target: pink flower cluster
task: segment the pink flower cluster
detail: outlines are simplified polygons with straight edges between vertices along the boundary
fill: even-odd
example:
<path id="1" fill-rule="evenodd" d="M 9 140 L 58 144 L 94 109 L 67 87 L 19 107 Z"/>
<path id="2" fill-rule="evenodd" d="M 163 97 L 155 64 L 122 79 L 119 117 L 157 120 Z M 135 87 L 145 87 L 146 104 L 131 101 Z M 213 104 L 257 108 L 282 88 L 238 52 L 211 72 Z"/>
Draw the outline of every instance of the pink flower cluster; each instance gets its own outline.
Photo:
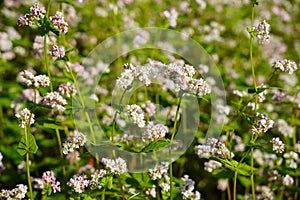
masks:
<path id="1" fill-rule="evenodd" d="M 18 22 L 18 26 L 23 26 L 27 25 L 31 26 L 39 20 L 43 19 L 45 15 L 46 11 L 44 7 L 41 7 L 38 3 L 34 3 L 30 8 L 30 13 L 28 13 L 23 16 L 19 17 Z"/>
<path id="2" fill-rule="evenodd" d="M 29 88 L 29 86 L 33 86 L 37 88 L 41 86 L 42 87 L 46 87 L 50 85 L 50 78 L 45 75 L 38 75 L 36 76 L 31 72 L 27 70 L 24 70 L 20 72 L 18 78 L 19 76 L 19 81 L 25 83 Z"/>
<path id="3" fill-rule="evenodd" d="M 49 184 L 52 188 L 52 189 L 55 194 L 58 190 L 59 193 L 61 191 L 60 182 L 56 181 L 56 178 L 54 176 L 54 172 L 52 171 L 47 171 L 43 173 L 42 178 L 46 184 Z"/>
<path id="4" fill-rule="evenodd" d="M 67 102 L 58 92 L 48 92 L 43 99 L 43 103 L 46 105 L 50 106 L 60 112 L 64 112 L 65 108 L 64 106 L 68 103 Z"/>
<path id="5" fill-rule="evenodd" d="M 63 46 L 61 46 L 53 45 L 49 52 L 50 55 L 54 58 L 63 58 L 65 55 L 65 50 Z"/>
<path id="6" fill-rule="evenodd" d="M 50 16 L 49 18 L 51 22 L 54 26 L 54 28 L 61 30 L 62 33 L 65 34 L 68 32 L 68 24 L 69 23 L 65 22 L 64 17 L 62 12 L 57 11 L 55 15 L 54 16 Z"/>

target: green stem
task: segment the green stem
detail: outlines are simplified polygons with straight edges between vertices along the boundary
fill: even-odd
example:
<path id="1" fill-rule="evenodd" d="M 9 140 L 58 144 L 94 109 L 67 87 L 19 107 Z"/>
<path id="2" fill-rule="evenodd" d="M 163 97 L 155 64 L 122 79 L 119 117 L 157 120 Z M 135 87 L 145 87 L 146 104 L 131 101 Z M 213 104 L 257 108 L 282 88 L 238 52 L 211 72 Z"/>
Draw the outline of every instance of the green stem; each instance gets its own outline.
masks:
<path id="1" fill-rule="evenodd" d="M 234 176 L 234 180 L 233 193 L 233 200 L 236 200 L 236 194 L 237 180 L 237 176 L 238 174 L 236 169 Z"/>
<path id="2" fill-rule="evenodd" d="M 250 38 L 250 61 L 252 73 L 253 82 L 256 93 L 257 91 L 257 85 L 255 71 L 253 63 L 253 39 L 251 35 Z M 253 26 L 254 20 L 254 4 L 252 7 L 251 22 L 251 26 Z"/>
<path id="3" fill-rule="evenodd" d="M 119 174 L 118 176 L 118 180 L 121 193 L 122 197 L 122 200 L 125 200 L 125 197 L 123 188 L 121 178 Z"/>
<path id="4" fill-rule="evenodd" d="M 297 142 L 297 128 L 296 121 L 298 118 L 298 111 L 296 111 L 294 116 L 292 119 L 292 126 L 295 126 L 295 130 L 293 136 L 293 143 L 294 151 L 297 152 L 296 146 Z M 299 186 L 299 177 L 297 174 L 295 177 L 295 187 L 298 188 Z M 294 199 L 297 199 L 298 197 L 298 191 L 295 191 L 294 195 Z"/>
<path id="5" fill-rule="evenodd" d="M 0 106 L 0 124 L 4 124 L 3 115 L 3 110 L 1 104 Z M 4 135 L 3 126 L 0 126 L 0 139 L 4 138 Z"/>
<path id="6" fill-rule="evenodd" d="M 230 184 L 229 179 L 225 180 L 227 181 L 227 192 L 228 200 L 231 200 L 233 198 L 231 197 Z M 234 190 L 234 192 L 235 192 L 235 191 Z"/>
<path id="7" fill-rule="evenodd" d="M 29 191 L 30 195 L 30 199 L 33 199 L 32 187 L 30 175 L 30 171 L 29 156 L 29 135 L 28 128 L 30 127 L 25 126 L 25 132 L 26 148 L 26 166 L 27 176 Z"/>
<path id="8" fill-rule="evenodd" d="M 177 108 L 175 116 L 175 120 L 172 133 L 171 140 L 172 142 L 173 140 L 175 135 L 177 128 L 176 130 L 178 120 L 177 120 L 178 118 L 180 106 L 182 99 L 183 95 L 184 94 L 180 95 L 177 106 Z"/>
<path id="9" fill-rule="evenodd" d="M 46 13 L 46 17 L 49 17 L 50 10 L 51 4 L 51 0 L 48 0 L 47 11 Z"/>
<path id="10" fill-rule="evenodd" d="M 254 149 L 255 148 L 251 147 L 251 180 L 252 196 L 252 200 L 255 200 L 256 198 L 255 194 L 255 190 L 254 175 L 254 169 L 253 171 L 254 167 Z M 252 142 L 253 140 L 253 134 L 252 136 Z"/>
<path id="11" fill-rule="evenodd" d="M 101 200 L 105 200 L 105 187 L 102 191 L 101 196 Z"/>
<path id="12" fill-rule="evenodd" d="M 91 131 L 93 143 L 96 144 L 96 139 L 92 124 L 90 117 L 87 111 L 86 112 L 86 107 L 82 96 L 80 90 L 78 83 L 74 74 L 73 73 L 72 69 L 71 68 L 66 61 L 65 63 L 70 73 L 72 78 L 78 94 L 81 105 L 88 122 L 90 131 Z M 99 164 L 99 156 L 97 152 L 96 154 L 96 161 L 97 167 Z"/>
<path id="13" fill-rule="evenodd" d="M 255 192 L 254 172 L 254 148 L 255 147 L 251 146 L 251 174 L 250 178 L 251 180 L 252 196 L 252 200 L 254 200 L 256 199 Z M 257 85 L 255 73 L 255 69 L 253 63 L 253 38 L 254 37 L 250 36 L 250 61 L 252 73 L 253 80 L 253 84 L 256 92 L 257 92 Z M 252 4 L 251 19 L 251 27 L 253 26 L 254 20 L 254 8 L 255 4 Z M 256 94 L 255 103 L 255 111 L 257 110 L 258 102 L 258 98 Z M 252 134 L 251 138 L 251 142 L 254 142 L 254 139 Z"/>
<path id="14" fill-rule="evenodd" d="M 45 65 L 47 72 L 47 74 L 50 80 L 50 91 L 53 92 L 53 86 L 51 80 L 51 73 L 49 64 L 48 59 L 47 44 L 47 35 L 45 35 L 44 38 L 44 59 Z"/>
<path id="15" fill-rule="evenodd" d="M 170 146 L 169 153 L 170 158 L 169 162 L 170 162 L 169 166 L 170 180 L 170 184 L 169 182 L 170 186 L 170 200 L 173 200 L 173 197 L 172 193 L 173 189 L 173 180 L 172 182 L 173 178 L 173 174 L 172 163 L 172 158 L 171 154 L 172 150 Z"/>
<path id="16" fill-rule="evenodd" d="M 117 115 L 121 112 L 118 111 L 116 112 L 115 113 L 113 118 L 112 131 L 111 138 L 113 145 L 114 143 L 115 130 L 116 120 Z M 117 106 L 120 106 L 123 100 L 125 94 L 127 90 L 126 88 L 123 93 L 119 102 L 119 105 Z"/>
<path id="17" fill-rule="evenodd" d="M 181 94 L 178 101 L 175 117 L 175 121 L 174 123 L 171 139 L 171 143 L 174 139 L 175 135 L 177 128 L 176 130 L 178 120 L 179 110 L 183 95 L 184 94 Z M 171 154 L 172 150 L 170 146 L 169 152 L 169 156 L 170 158 L 169 162 L 170 162 L 169 166 L 170 176 L 170 199 L 172 200 L 173 198 L 172 192 L 173 188 L 173 180 L 172 182 L 173 178 L 172 165 L 172 158 Z"/>
<path id="18" fill-rule="evenodd" d="M 66 188 L 67 188 L 66 173 L 65 163 L 63 153 L 62 146 L 61 137 L 58 129 L 55 129 L 56 133 L 57 141 L 59 149 L 60 154 L 60 158 L 62 163 L 63 181 L 63 185 L 65 189 L 64 192 L 65 190 L 65 196 L 66 200 L 68 198 L 68 194 Z"/>

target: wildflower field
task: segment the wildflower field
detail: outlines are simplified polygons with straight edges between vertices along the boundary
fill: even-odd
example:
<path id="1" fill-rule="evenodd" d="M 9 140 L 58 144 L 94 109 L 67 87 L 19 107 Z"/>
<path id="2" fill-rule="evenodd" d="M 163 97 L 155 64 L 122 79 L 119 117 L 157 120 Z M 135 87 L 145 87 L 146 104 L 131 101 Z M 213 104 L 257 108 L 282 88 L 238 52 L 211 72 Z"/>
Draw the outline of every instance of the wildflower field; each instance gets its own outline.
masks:
<path id="1" fill-rule="evenodd" d="M 111 0 L 2 0 L 0 6 L 0 199 L 61 199 L 154 200 L 198 200 L 202 199 L 215 200 L 300 200 L 300 79 L 299 65 L 300 47 L 300 0 Z"/>

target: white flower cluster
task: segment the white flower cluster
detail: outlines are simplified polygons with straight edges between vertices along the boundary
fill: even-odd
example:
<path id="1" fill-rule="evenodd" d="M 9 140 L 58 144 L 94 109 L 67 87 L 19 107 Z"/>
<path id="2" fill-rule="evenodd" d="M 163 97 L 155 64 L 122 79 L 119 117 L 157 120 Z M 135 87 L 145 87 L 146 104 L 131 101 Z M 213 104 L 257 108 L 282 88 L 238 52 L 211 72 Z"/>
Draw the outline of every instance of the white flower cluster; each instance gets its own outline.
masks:
<path id="1" fill-rule="evenodd" d="M 267 174 L 269 175 L 268 181 L 282 181 L 282 184 L 286 186 L 290 186 L 293 185 L 294 181 L 293 177 L 292 177 L 288 174 L 287 174 L 284 176 L 280 175 L 277 170 L 273 170 Z"/>
<path id="2" fill-rule="evenodd" d="M 131 64 L 126 64 L 122 67 L 124 67 L 124 71 L 121 74 L 121 78 L 120 76 L 117 80 L 117 85 L 124 89 L 126 89 L 131 85 L 133 80 L 134 80 L 135 77 L 133 76 L 134 66 Z"/>
<path id="3" fill-rule="evenodd" d="M 90 183 L 91 187 L 98 188 L 96 189 L 100 189 L 103 187 L 100 184 L 100 183 L 99 179 L 103 178 L 106 174 L 106 170 L 102 169 L 98 170 L 98 169 L 94 171 L 91 175 L 91 179 Z"/>
<path id="4" fill-rule="evenodd" d="M 57 11 L 55 15 L 54 16 L 50 16 L 49 18 L 51 22 L 54 26 L 54 28 L 58 29 L 64 34 L 66 34 L 68 31 L 68 24 L 69 23 L 65 22 L 64 17 L 62 12 Z"/>
<path id="5" fill-rule="evenodd" d="M 16 188 L 11 189 L 13 190 L 1 189 L 0 198 L 3 199 L 23 199 L 27 196 L 26 195 L 28 188 L 27 186 L 22 184 L 20 184 L 16 185 Z"/>
<path id="6" fill-rule="evenodd" d="M 264 166 L 273 167 L 279 165 L 281 165 L 282 161 L 282 159 L 277 157 L 276 154 L 272 153 L 270 153 L 262 152 L 261 150 L 257 149 L 255 149 L 254 152 L 254 156 L 253 156 L 256 161 L 260 166 Z"/>
<path id="7" fill-rule="evenodd" d="M 269 118 L 267 114 L 256 113 L 256 117 L 259 119 L 255 121 L 250 130 L 250 133 L 253 134 L 257 134 L 266 133 L 269 129 L 273 127 L 274 123 L 274 121 Z"/>
<path id="8" fill-rule="evenodd" d="M 259 102 L 263 102 L 266 98 L 265 96 L 268 94 L 268 90 L 266 89 L 264 90 L 258 94 L 258 100 Z M 267 88 L 267 86 L 263 84 L 262 84 L 258 86 L 257 89 Z"/>
<path id="9" fill-rule="evenodd" d="M 291 176 L 287 174 L 288 175 L 286 175 L 282 178 L 282 182 L 285 186 L 289 186 L 293 185 L 294 181 L 293 177 L 291 177 Z"/>
<path id="10" fill-rule="evenodd" d="M 186 200 L 200 200 L 201 196 L 199 192 L 197 191 L 192 192 L 195 188 L 195 182 L 191 179 L 190 179 L 188 175 L 183 175 L 185 176 L 181 179 L 184 181 L 181 187 L 180 188 L 182 196 L 183 194 L 183 199 Z"/>
<path id="11" fill-rule="evenodd" d="M 283 157 L 285 158 L 285 162 L 287 167 L 294 169 L 297 169 L 297 163 L 299 163 L 300 162 L 299 157 L 297 153 L 293 151 L 289 151 L 291 152 L 284 153 Z"/>
<path id="12" fill-rule="evenodd" d="M 138 127 L 142 128 L 143 127 L 145 126 L 144 113 L 140 106 L 135 104 L 131 105 L 127 105 L 126 109 L 126 113 L 134 123 L 138 125 Z"/>
<path id="13" fill-rule="evenodd" d="M 295 128 L 291 126 L 289 126 L 287 122 L 285 120 L 281 119 L 280 118 L 277 122 L 278 131 L 285 137 L 289 137 L 292 138 L 295 132 Z"/>
<path id="14" fill-rule="evenodd" d="M 168 173 L 169 163 L 167 162 L 161 162 L 161 163 L 157 165 L 152 169 L 150 169 L 148 170 L 150 178 L 153 180 L 157 180 L 157 181 L 159 184 L 160 189 L 166 192 L 169 192 L 170 188 L 170 176 L 169 178 Z M 147 192 L 150 194 L 151 189 Z"/>
<path id="15" fill-rule="evenodd" d="M 273 90 L 272 102 L 276 103 L 280 103 L 282 101 L 287 98 L 287 94 L 283 91 L 277 90 Z"/>
<path id="16" fill-rule="evenodd" d="M 31 177 L 31 181 L 33 184 L 32 183 L 33 187 L 33 188 L 38 189 L 44 189 L 45 188 L 45 184 L 43 179 L 41 178 L 37 178 Z"/>
<path id="17" fill-rule="evenodd" d="M 145 192 L 145 194 L 152 197 L 152 198 L 156 198 L 156 185 L 152 185 L 152 187 L 147 189 Z"/>
<path id="18" fill-rule="evenodd" d="M 123 159 L 119 157 L 117 159 L 113 160 L 114 159 L 102 158 L 101 162 L 102 161 L 107 169 L 112 173 L 118 175 L 120 175 L 127 172 L 128 171 L 126 161 Z"/>
<path id="19" fill-rule="evenodd" d="M 44 37 L 39 35 L 38 35 L 36 36 L 35 36 L 33 44 L 33 53 L 36 58 L 41 58 L 44 54 Z M 52 36 L 48 36 L 46 39 L 46 45 L 49 45 L 53 43 L 53 42 L 57 42 L 57 41 L 56 37 Z"/>
<path id="20" fill-rule="evenodd" d="M 77 174 L 75 175 L 71 178 L 67 184 L 69 186 L 77 193 L 82 193 L 85 191 L 85 187 L 86 188 L 90 185 L 90 181 L 86 179 L 88 177 L 85 175 L 81 175 Z"/>
<path id="21" fill-rule="evenodd" d="M 156 141 L 160 139 L 165 137 L 165 136 L 169 131 L 168 127 L 167 127 L 162 124 L 158 124 L 154 125 L 153 122 L 149 122 L 149 123 L 145 128 L 144 132 L 143 133 L 143 140 L 148 141 Z"/>
<path id="22" fill-rule="evenodd" d="M 2 171 L 5 170 L 5 166 L 4 166 L 2 161 L 3 157 L 2 153 L 0 151 L 0 175 Z"/>
<path id="23" fill-rule="evenodd" d="M 217 101 L 215 105 L 215 109 L 218 114 L 216 117 L 216 123 L 219 124 L 223 124 L 221 123 L 227 124 L 229 121 L 228 115 L 230 114 L 230 108 L 231 110 L 230 106 L 226 105 L 225 106 L 223 102 L 221 102 Z"/>
<path id="24" fill-rule="evenodd" d="M 156 180 L 160 179 L 165 175 L 168 173 L 169 165 L 169 163 L 167 162 L 162 162 L 158 165 L 156 165 L 153 169 L 149 169 L 149 175 L 152 180 Z"/>
<path id="25" fill-rule="evenodd" d="M 223 142 L 221 142 L 214 138 L 208 138 L 206 142 L 206 144 L 200 145 L 195 146 L 195 151 L 197 155 L 201 158 L 218 157 L 218 158 L 227 159 L 231 158 L 235 155 L 231 152 L 230 152 Z"/>
<path id="26" fill-rule="evenodd" d="M 50 92 L 46 93 L 45 97 L 43 99 L 43 103 L 46 105 L 50 106 L 60 112 L 64 112 L 65 108 L 64 106 L 68 103 L 67 102 L 59 93 L 55 91 L 56 92 Z"/>
<path id="27" fill-rule="evenodd" d="M 68 154 L 72 152 L 74 152 L 75 149 L 79 149 L 81 147 L 79 146 L 84 146 L 87 140 L 85 135 L 78 131 L 79 130 L 74 130 L 74 132 L 71 132 L 67 139 L 63 144 L 63 152 L 64 154 Z"/>
<path id="28" fill-rule="evenodd" d="M 218 182 L 217 189 L 222 190 L 220 191 L 225 191 L 227 189 L 228 185 L 228 180 L 226 179 L 219 179 Z"/>
<path id="29" fill-rule="evenodd" d="M 54 193 L 56 193 L 58 190 L 60 193 L 61 189 L 60 186 L 60 182 L 56 181 L 56 179 L 54 175 L 54 172 L 52 171 L 47 171 L 43 173 L 42 178 L 46 184 L 50 184 Z"/>
<path id="30" fill-rule="evenodd" d="M 270 42 L 270 38 L 271 38 L 269 34 L 270 30 L 270 24 L 269 24 L 264 20 L 256 27 L 252 27 L 252 31 L 255 31 L 256 33 L 256 37 L 259 44 L 265 44 Z"/>
<path id="31" fill-rule="evenodd" d="M 213 170 L 217 169 L 222 167 L 222 164 L 221 163 L 214 160 L 209 160 L 209 161 L 204 163 L 204 170 L 205 170 L 211 173 Z"/>
<path id="32" fill-rule="evenodd" d="M 151 117 L 152 115 L 153 117 L 156 112 L 156 107 L 154 103 L 149 100 L 148 100 L 144 106 L 146 111 L 149 115 Z"/>
<path id="33" fill-rule="evenodd" d="M 282 59 L 284 60 L 278 60 L 273 63 L 273 68 L 276 70 L 280 70 L 284 72 L 288 72 L 290 74 L 294 74 L 292 73 L 298 69 L 298 68 L 297 64 L 293 61 L 286 59 Z"/>
<path id="34" fill-rule="evenodd" d="M 277 138 L 272 138 L 272 140 L 270 141 L 273 145 L 273 151 L 275 151 L 277 153 L 283 153 L 285 149 L 285 145 L 284 144 L 280 139 L 279 137 L 275 137 Z"/>
<path id="35" fill-rule="evenodd" d="M 63 58 L 65 55 L 65 50 L 63 46 L 61 46 L 53 45 L 51 49 L 49 50 L 49 54 L 54 58 Z"/>
<path id="36" fill-rule="evenodd" d="M 29 88 L 29 86 L 33 86 L 37 88 L 41 86 L 42 87 L 46 87 L 50 85 L 50 78 L 45 75 L 38 75 L 36 76 L 31 72 L 27 70 L 24 70 L 20 72 L 18 76 L 19 81 L 26 84 Z"/>
<path id="37" fill-rule="evenodd" d="M 166 10 L 162 13 L 162 16 L 166 17 L 168 20 L 169 25 L 174 28 L 177 26 L 177 22 L 178 12 L 174 9 L 176 8 L 171 8 L 171 10 L 170 11 Z"/>
<path id="38" fill-rule="evenodd" d="M 45 15 L 46 11 L 44 7 L 41 7 L 38 3 L 34 3 L 30 8 L 30 13 L 25 14 L 24 16 L 20 16 L 18 20 L 18 26 L 23 26 L 27 25 L 31 26 L 39 20 L 43 19 Z"/>
<path id="39" fill-rule="evenodd" d="M 142 82 L 147 86 L 151 85 L 151 80 L 154 79 L 161 83 L 164 90 L 170 89 L 176 92 L 183 91 L 193 93 L 200 96 L 208 94 L 212 91 L 211 90 L 208 84 L 202 78 L 198 79 L 194 79 L 193 76 L 196 72 L 193 66 L 189 65 L 183 63 L 178 61 L 173 63 L 168 64 L 164 64 L 158 61 L 149 60 L 149 64 L 142 66 L 138 66 L 134 67 L 133 65 L 124 65 L 125 70 L 117 80 L 117 85 L 124 89 L 128 89 L 132 83 L 134 79 L 138 79 Z"/>
<path id="40" fill-rule="evenodd" d="M 57 90 L 57 91 L 60 95 L 64 95 L 68 97 L 72 96 L 70 95 L 75 95 L 77 92 L 76 87 L 72 84 L 68 82 L 66 83 L 64 83 L 59 86 Z"/>
<path id="41" fill-rule="evenodd" d="M 274 199 L 274 195 L 270 187 L 264 185 L 262 186 L 257 186 L 256 189 L 257 192 L 260 192 L 260 194 L 258 194 L 256 198 L 260 200 L 272 200 Z"/>
<path id="42" fill-rule="evenodd" d="M 31 112 L 29 109 L 25 108 L 24 109 L 14 115 L 19 119 L 20 123 L 19 125 L 21 128 L 25 128 L 25 126 L 28 126 L 34 124 L 34 119 L 35 115 L 32 113 Z"/>

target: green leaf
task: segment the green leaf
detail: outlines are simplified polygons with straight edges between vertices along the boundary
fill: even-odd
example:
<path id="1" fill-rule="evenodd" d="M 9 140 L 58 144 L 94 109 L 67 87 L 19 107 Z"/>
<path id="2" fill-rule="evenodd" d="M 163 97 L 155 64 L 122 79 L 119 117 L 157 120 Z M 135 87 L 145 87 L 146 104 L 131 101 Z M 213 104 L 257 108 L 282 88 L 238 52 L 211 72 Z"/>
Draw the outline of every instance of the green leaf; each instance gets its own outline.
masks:
<path id="1" fill-rule="evenodd" d="M 234 160 L 226 160 L 218 158 L 210 158 L 217 161 L 223 164 L 229 169 L 233 171 L 237 171 L 238 174 L 246 176 L 250 176 L 251 174 L 251 166 L 250 166 L 245 163 L 240 163 Z M 258 169 L 254 168 L 253 169 L 254 172 Z"/>
<path id="2" fill-rule="evenodd" d="M 251 180 L 248 178 L 244 176 L 238 176 L 238 179 L 243 186 L 246 187 L 246 188 L 251 186 Z"/>
<path id="3" fill-rule="evenodd" d="M 144 147 L 141 152 L 148 152 L 158 150 L 164 147 L 170 143 L 170 140 L 168 139 L 160 139 L 162 140 L 154 141 L 149 143 L 148 146 Z"/>
<path id="4" fill-rule="evenodd" d="M 101 184 L 100 182 L 101 186 L 106 187 L 109 189 L 112 189 L 113 185 L 113 176 L 105 176 L 107 177 L 103 177 L 101 180 Z"/>
<path id="5" fill-rule="evenodd" d="M 126 181 L 126 183 L 134 187 L 138 187 L 142 184 L 138 183 L 140 182 L 133 178 L 127 178 Z"/>
<path id="6" fill-rule="evenodd" d="M 251 94 L 255 93 L 258 94 L 270 88 L 266 87 L 264 88 L 257 88 L 257 90 L 254 89 L 256 88 L 248 88 L 248 93 Z"/>
<path id="7" fill-rule="evenodd" d="M 17 152 L 22 156 L 24 156 L 27 152 L 27 150 L 27 148 L 29 153 L 31 153 L 35 154 L 37 152 L 38 148 L 37 143 L 36 145 L 36 141 L 33 135 L 31 134 L 29 134 L 28 139 L 28 148 L 27 147 L 26 149 L 26 144 L 26 138 L 25 134 L 24 137 L 23 135 L 19 143 L 17 148 Z"/>
<path id="8" fill-rule="evenodd" d="M 47 16 L 45 16 L 40 22 L 41 26 L 38 27 L 38 31 L 41 36 L 43 36 L 49 33 L 49 32 L 51 28 L 51 23 Z"/>
<path id="9" fill-rule="evenodd" d="M 63 126 L 52 123 L 43 123 L 43 127 L 45 128 L 54 129 L 64 130 L 64 127 Z"/>
<path id="10" fill-rule="evenodd" d="M 52 32 L 57 36 L 59 37 L 61 35 L 61 31 L 53 27 L 51 27 L 50 30 Z"/>
<path id="11" fill-rule="evenodd" d="M 112 189 L 113 185 L 113 176 L 108 176 L 110 177 L 106 177 L 108 178 L 107 183 L 107 187 L 108 189 Z"/>

